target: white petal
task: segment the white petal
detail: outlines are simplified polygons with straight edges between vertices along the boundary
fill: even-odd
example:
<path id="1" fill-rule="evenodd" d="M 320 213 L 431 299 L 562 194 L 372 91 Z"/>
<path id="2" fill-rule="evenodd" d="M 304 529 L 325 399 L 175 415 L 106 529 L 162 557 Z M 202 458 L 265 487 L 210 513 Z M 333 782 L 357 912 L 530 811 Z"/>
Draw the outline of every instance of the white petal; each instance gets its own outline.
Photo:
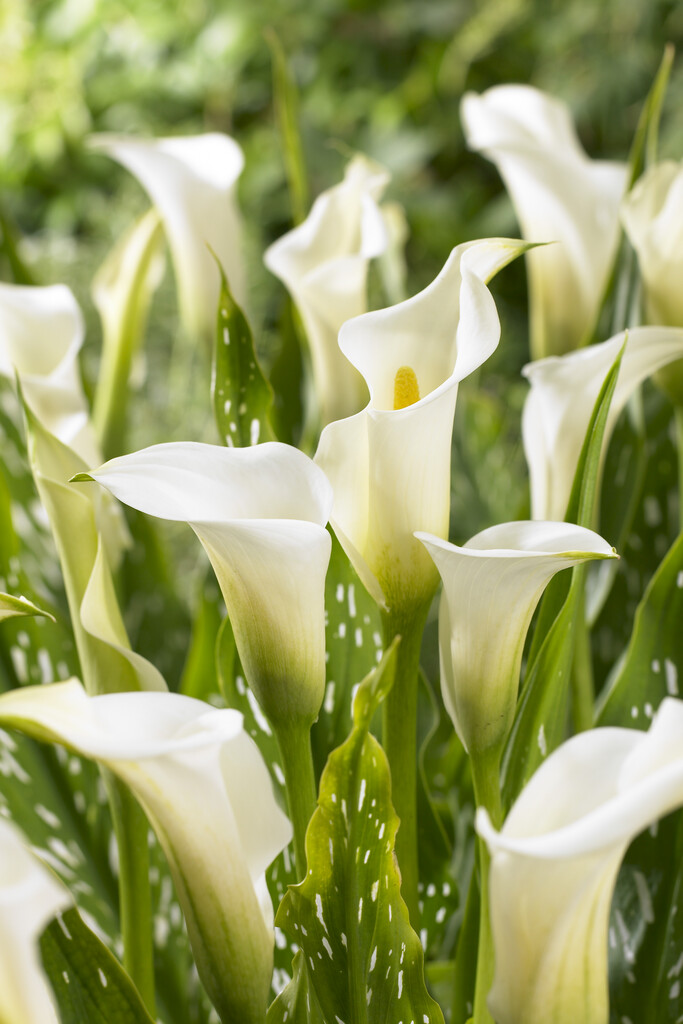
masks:
<path id="1" fill-rule="evenodd" d="M 288 288 L 300 311 L 310 342 L 316 393 L 320 402 L 323 421 L 330 422 L 355 412 L 367 401 L 367 393 L 362 380 L 338 348 L 337 335 L 343 322 L 362 313 L 366 310 L 366 280 L 369 259 L 377 256 L 387 248 L 388 237 L 378 202 L 388 181 L 388 175 L 382 168 L 357 155 L 347 166 L 344 181 L 318 196 L 307 219 L 272 245 L 266 252 L 264 258 L 266 265 Z"/>
<path id="2" fill-rule="evenodd" d="M 548 758 L 519 797 L 499 834 L 492 829 L 485 814 L 478 815 L 477 826 L 492 851 L 491 910 L 496 956 L 496 976 L 488 1004 L 500 1024 L 540 1024 L 549 1020 L 584 1020 L 591 1024 L 600 1024 L 607 1019 L 607 930 L 610 904 L 618 868 L 631 839 L 660 817 L 683 804 L 683 702 L 665 699 L 648 734 L 624 729 L 597 729 L 572 738 Z"/>
<path id="3" fill-rule="evenodd" d="M 630 240 L 638 254 L 640 269 L 645 283 L 646 301 L 649 322 L 681 326 L 683 322 L 683 303 L 681 299 L 680 281 L 683 265 L 683 166 L 670 160 L 652 166 L 646 171 L 623 201 L 621 211 L 622 221 Z"/>
<path id="4" fill-rule="evenodd" d="M 113 460 L 89 474 L 122 501 L 149 514 L 190 523 L 209 555 L 224 597 L 247 678 L 270 720 L 298 711 L 303 717 L 316 718 L 322 699 L 325 675 L 324 582 L 332 544 L 325 527 L 332 504 L 332 490 L 323 472 L 299 450 L 275 442 L 243 449 L 188 443 L 159 445 Z"/>
<path id="5" fill-rule="evenodd" d="M 13 379 L 15 371 L 19 374 L 25 399 L 45 427 L 89 461 L 100 457 L 88 415 L 88 411 L 80 380 L 77 359 L 84 337 L 84 324 L 82 314 L 73 294 L 64 284 L 42 287 L 0 284 L 0 373 Z"/>
<path id="6" fill-rule="evenodd" d="M 495 162 L 513 202 L 525 238 L 535 242 L 555 241 L 560 244 L 529 252 L 532 328 L 537 334 L 533 346 L 536 353 L 568 351 L 577 347 L 593 327 L 618 240 L 618 206 L 626 184 L 626 166 L 589 160 L 579 144 L 569 111 L 563 103 L 528 86 L 496 86 L 480 96 L 470 93 L 463 98 L 461 112 L 468 145 Z"/>
<path id="7" fill-rule="evenodd" d="M 244 273 L 240 223 L 234 196 L 235 186 L 244 164 L 242 151 L 235 141 L 223 134 L 210 133 L 204 135 L 150 140 L 118 135 L 98 135 L 91 138 L 91 144 L 122 164 L 138 178 L 162 217 L 174 261 L 182 314 L 188 331 L 197 334 L 211 334 L 214 328 L 219 294 L 219 274 L 207 245 L 215 252 L 224 268 L 232 291 L 240 305 L 244 300 Z"/>
<path id="8" fill-rule="evenodd" d="M 0 819 L 0 1017 L 4 1024 L 57 1024 L 58 1019 L 50 986 L 45 977 L 39 951 L 39 938 L 52 918 L 71 904 L 71 898 L 64 886 L 42 865 L 10 824 Z"/>
<path id="9" fill-rule="evenodd" d="M 421 604 L 432 595 L 437 578 L 432 565 L 412 534 L 418 529 L 446 536 L 449 518 L 451 437 L 458 382 L 479 366 L 496 348 L 501 330 L 493 298 L 484 282 L 522 250 L 522 243 L 502 238 L 468 242 L 454 249 L 438 277 L 423 292 L 395 306 L 346 321 L 339 334 L 340 347 L 365 378 L 371 394 L 370 406 L 356 416 L 328 425 L 322 433 L 315 459 L 331 480 L 335 497 L 331 523 L 368 592 L 382 605 L 395 608 L 403 602 Z M 420 399 L 402 409 L 393 409 L 396 372 L 407 366 L 415 373 Z"/>
<path id="10" fill-rule="evenodd" d="M 536 519 L 560 519 L 564 518 L 579 457 L 594 405 L 604 380 L 627 335 L 622 333 L 603 343 L 560 357 L 552 357 L 527 365 L 523 371 L 532 386 L 523 411 L 522 428 L 525 452 L 530 473 L 532 514 Z M 603 457 L 616 420 L 636 387 L 657 370 L 683 355 L 683 331 L 664 327 L 643 327 L 630 330 L 605 430 Z"/>
<path id="11" fill-rule="evenodd" d="M 227 997 L 243 1003 L 244 1019 L 255 1020 L 267 994 L 272 966 L 272 907 L 265 917 L 256 885 L 268 864 L 291 839 L 291 827 L 276 803 L 268 773 L 254 742 L 243 733 L 241 715 L 232 709 L 216 710 L 200 701 L 170 693 L 125 693 L 88 698 L 77 680 L 45 687 L 29 687 L 0 696 L 0 720 L 46 739 L 61 742 L 107 766 L 130 786 L 151 820 L 168 859 L 193 944 L 197 965 L 214 1001 L 221 984 L 232 988 Z"/>
<path id="12" fill-rule="evenodd" d="M 614 551 L 599 535 L 576 526 L 550 522 L 516 522 L 495 526 L 476 535 L 461 548 L 432 535 L 416 533 L 434 561 L 444 583 L 444 607 L 440 610 L 439 633 L 443 699 L 465 748 L 477 752 L 496 745 L 507 734 L 515 708 L 522 652 L 532 614 L 545 587 L 555 573 L 589 559 L 614 557 Z"/>

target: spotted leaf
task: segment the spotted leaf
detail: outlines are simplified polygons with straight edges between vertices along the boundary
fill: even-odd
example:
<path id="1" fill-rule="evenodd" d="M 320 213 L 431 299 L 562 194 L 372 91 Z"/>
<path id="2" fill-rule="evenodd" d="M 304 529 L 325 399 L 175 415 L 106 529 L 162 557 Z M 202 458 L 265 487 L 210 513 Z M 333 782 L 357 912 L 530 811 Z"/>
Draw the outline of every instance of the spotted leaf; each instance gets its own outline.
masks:
<path id="1" fill-rule="evenodd" d="M 358 689 L 353 705 L 353 728 L 347 741 L 331 754 L 321 779 L 318 806 L 305 837 L 308 869 L 305 881 L 289 888 L 275 920 L 301 948 L 298 974 L 269 1010 L 268 1024 L 289 1020 L 285 1009 L 301 1005 L 300 990 L 305 985 L 310 988 L 310 1001 L 325 1024 L 410 1024 L 443 1024 L 443 1013 L 425 990 L 422 944 L 410 925 L 407 908 L 400 895 L 400 876 L 394 856 L 394 842 L 399 823 L 391 802 L 390 772 L 385 754 L 368 729 L 375 712 L 394 681 L 396 643 Z"/>

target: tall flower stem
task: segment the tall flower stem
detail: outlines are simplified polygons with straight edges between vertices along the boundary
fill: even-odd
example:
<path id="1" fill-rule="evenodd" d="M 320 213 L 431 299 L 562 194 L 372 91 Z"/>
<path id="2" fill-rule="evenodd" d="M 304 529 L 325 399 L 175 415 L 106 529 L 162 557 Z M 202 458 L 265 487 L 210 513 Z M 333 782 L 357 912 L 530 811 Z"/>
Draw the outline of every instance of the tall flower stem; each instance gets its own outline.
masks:
<path id="1" fill-rule="evenodd" d="M 417 928 L 419 920 L 416 790 L 417 782 L 417 711 L 418 676 L 421 641 L 429 603 L 411 613 L 389 612 L 383 615 L 384 645 L 386 649 L 398 634 L 401 638 L 398 649 L 394 684 L 383 705 L 383 746 L 389 762 L 392 781 L 392 800 L 400 821 L 396 842 L 396 853 L 402 877 L 401 893 L 408 907 L 413 928 Z"/>
<path id="2" fill-rule="evenodd" d="M 128 787 L 109 772 L 103 771 L 118 846 L 119 868 L 119 900 L 124 966 L 135 985 L 151 1017 L 155 1018 L 154 956 L 151 925 L 152 911 L 149 878 L 149 853 L 148 838 L 149 828 L 146 817 Z"/>
<path id="3" fill-rule="evenodd" d="M 317 805 L 317 793 L 313 763 L 309 723 L 299 720 L 287 724 L 273 726 L 282 758 L 290 819 L 293 827 L 295 859 L 298 877 L 302 880 L 306 874 L 305 838 L 308 825 Z"/>
<path id="4" fill-rule="evenodd" d="M 585 585 L 581 597 L 578 602 L 574 651 L 571 680 L 572 713 L 575 731 L 580 732 L 593 728 L 595 696 L 591 654 L 590 631 L 585 615 Z"/>
<path id="5" fill-rule="evenodd" d="M 485 842 L 477 838 L 480 892 L 480 922 L 473 1020 L 473 1024 L 494 1024 L 486 1004 L 487 996 L 492 984 L 495 965 L 489 906 L 489 877 L 490 855 Z M 476 805 L 486 809 L 496 829 L 502 824 L 502 811 L 499 774 L 501 749 L 496 747 L 471 758 Z"/>
<path id="6" fill-rule="evenodd" d="M 674 415 L 676 438 L 676 442 L 678 461 L 678 481 L 679 503 L 679 529 L 683 531 L 683 405 L 677 404 L 674 407 Z"/>

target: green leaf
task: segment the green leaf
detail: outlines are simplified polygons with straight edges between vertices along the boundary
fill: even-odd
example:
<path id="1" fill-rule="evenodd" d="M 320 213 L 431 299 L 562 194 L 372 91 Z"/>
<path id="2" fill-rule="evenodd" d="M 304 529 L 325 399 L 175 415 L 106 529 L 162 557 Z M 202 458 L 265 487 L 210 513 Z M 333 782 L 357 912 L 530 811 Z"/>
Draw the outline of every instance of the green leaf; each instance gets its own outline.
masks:
<path id="1" fill-rule="evenodd" d="M 41 937 L 40 948 L 44 967 L 53 989 L 58 1004 L 61 1024 L 152 1024 L 152 1020 L 145 1008 L 132 982 L 114 956 L 84 923 L 76 909 L 71 908 L 51 922 Z"/>
<path id="2" fill-rule="evenodd" d="M 585 583 L 586 565 L 573 568 L 568 592 L 565 597 L 560 586 L 548 588 L 540 607 L 523 688 L 515 719 L 503 758 L 503 796 L 507 807 L 511 804 L 546 756 L 560 744 L 565 734 L 567 714 L 567 697 L 572 667 L 578 616 L 583 615 L 583 590 Z M 565 520 L 590 528 L 594 519 L 605 426 L 624 351 L 623 345 L 603 384 L 595 404 L 578 463 Z"/>
<path id="3" fill-rule="evenodd" d="M 682 533 L 675 542 L 652 579 L 637 610 L 630 644 L 607 689 L 598 720 L 599 725 L 615 725 L 648 730 L 652 718 L 662 700 L 667 696 L 679 696 L 683 680 L 679 682 L 678 673 L 683 667 L 683 540 Z"/>
<path id="4" fill-rule="evenodd" d="M 667 43 L 656 75 L 641 111 L 628 162 L 629 169 L 628 190 L 630 190 L 642 173 L 644 166 L 656 163 L 659 125 L 662 107 L 666 92 L 675 54 L 674 45 Z"/>
<path id="5" fill-rule="evenodd" d="M 273 93 L 276 119 L 280 135 L 294 221 L 297 225 L 305 219 L 309 203 L 309 192 L 305 161 L 299 128 L 297 88 L 288 65 L 284 49 L 276 32 L 271 28 L 267 28 L 264 33 L 271 52 L 273 75 Z"/>
<path id="6" fill-rule="evenodd" d="M 424 958 L 420 940 L 410 926 L 408 912 L 400 894 L 400 878 L 393 851 L 399 821 L 392 807 L 390 774 L 384 751 L 369 731 L 371 720 L 394 681 L 396 646 L 395 642 L 377 667 L 360 686 L 354 700 L 353 729 L 347 741 L 331 754 L 320 783 L 319 804 L 307 831 L 306 844 L 308 869 L 305 881 L 289 888 L 275 920 L 301 947 L 303 960 L 297 976 L 269 1009 L 268 1024 L 284 1020 L 283 1005 L 301 1005 L 301 986 L 309 985 L 325 1024 L 361 1024 L 378 1021 L 419 1021 L 428 1024 L 443 1024 L 442 1012 L 426 991 L 423 969 Z"/>
<path id="7" fill-rule="evenodd" d="M 272 389 L 263 374 L 256 358 L 252 333 L 244 314 L 233 298 L 222 267 L 218 264 L 221 277 L 221 289 L 218 308 L 212 382 L 212 398 L 215 418 L 221 441 L 229 446 L 243 447 L 275 439 L 270 420 L 273 397 Z"/>
<path id="8" fill-rule="evenodd" d="M 382 632 L 380 616 L 376 603 L 367 593 L 333 532 L 331 530 L 332 550 L 325 584 L 326 632 L 326 688 L 322 711 L 312 730 L 312 748 L 317 771 L 321 772 L 331 751 L 341 744 L 348 735 L 351 725 L 352 691 L 379 661 L 382 649 Z"/>
<path id="9" fill-rule="evenodd" d="M 0 592 L 0 621 L 13 617 L 20 616 L 42 616 L 47 617 L 55 621 L 54 616 L 49 612 L 42 610 L 26 598 L 21 596 L 18 597 L 4 592 Z"/>

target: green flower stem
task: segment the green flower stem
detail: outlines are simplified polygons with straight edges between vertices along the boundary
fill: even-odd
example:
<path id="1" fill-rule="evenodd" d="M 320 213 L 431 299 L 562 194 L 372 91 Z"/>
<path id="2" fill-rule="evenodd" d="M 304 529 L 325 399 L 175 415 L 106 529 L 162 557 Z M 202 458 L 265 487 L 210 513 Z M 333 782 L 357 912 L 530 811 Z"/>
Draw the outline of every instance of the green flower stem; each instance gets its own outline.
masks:
<path id="1" fill-rule="evenodd" d="M 383 613 L 384 648 L 388 648 L 396 635 L 402 637 L 397 652 L 396 673 L 393 686 L 383 705 L 383 745 L 390 767 L 392 782 L 392 799 L 400 824 L 396 840 L 396 854 L 401 873 L 401 894 L 408 908 L 412 925 L 416 930 L 419 925 L 417 823 L 416 797 L 417 777 L 417 704 L 419 663 L 421 642 L 429 603 L 412 614 Z"/>
<path id="2" fill-rule="evenodd" d="M 676 437 L 676 443 L 678 459 L 678 482 L 679 504 L 679 527 L 683 532 L 683 405 L 677 403 L 674 407 L 674 417 Z"/>
<path id="3" fill-rule="evenodd" d="M 304 722 L 296 722 L 285 725 L 273 725 L 282 759 L 290 818 L 293 827 L 295 859 L 298 877 L 304 880 L 307 866 L 305 847 L 305 838 L 308 825 L 317 805 L 317 793 L 311 748 L 310 725 Z"/>
<path id="4" fill-rule="evenodd" d="M 575 632 L 574 657 L 572 665 L 571 688 L 572 712 L 575 732 L 589 731 L 593 726 L 595 698 L 589 627 L 585 617 L 585 587 L 577 604 Z"/>
<path id="5" fill-rule="evenodd" d="M 143 812 L 127 786 L 107 771 L 103 771 L 118 846 L 119 866 L 119 904 L 124 953 L 123 964 L 136 987 L 151 1017 L 155 1018 L 155 992 L 152 929 L 152 911 L 149 878 L 148 822 Z"/>
<path id="6" fill-rule="evenodd" d="M 479 837 L 477 841 L 480 894 L 480 922 L 473 1020 L 473 1024 L 495 1024 L 485 1003 L 492 984 L 495 964 L 489 902 L 489 878 L 490 856 L 485 842 Z M 487 809 L 494 828 L 499 829 L 502 823 L 502 809 L 499 772 L 501 749 L 497 747 L 472 758 L 472 767 L 476 805 Z"/>

